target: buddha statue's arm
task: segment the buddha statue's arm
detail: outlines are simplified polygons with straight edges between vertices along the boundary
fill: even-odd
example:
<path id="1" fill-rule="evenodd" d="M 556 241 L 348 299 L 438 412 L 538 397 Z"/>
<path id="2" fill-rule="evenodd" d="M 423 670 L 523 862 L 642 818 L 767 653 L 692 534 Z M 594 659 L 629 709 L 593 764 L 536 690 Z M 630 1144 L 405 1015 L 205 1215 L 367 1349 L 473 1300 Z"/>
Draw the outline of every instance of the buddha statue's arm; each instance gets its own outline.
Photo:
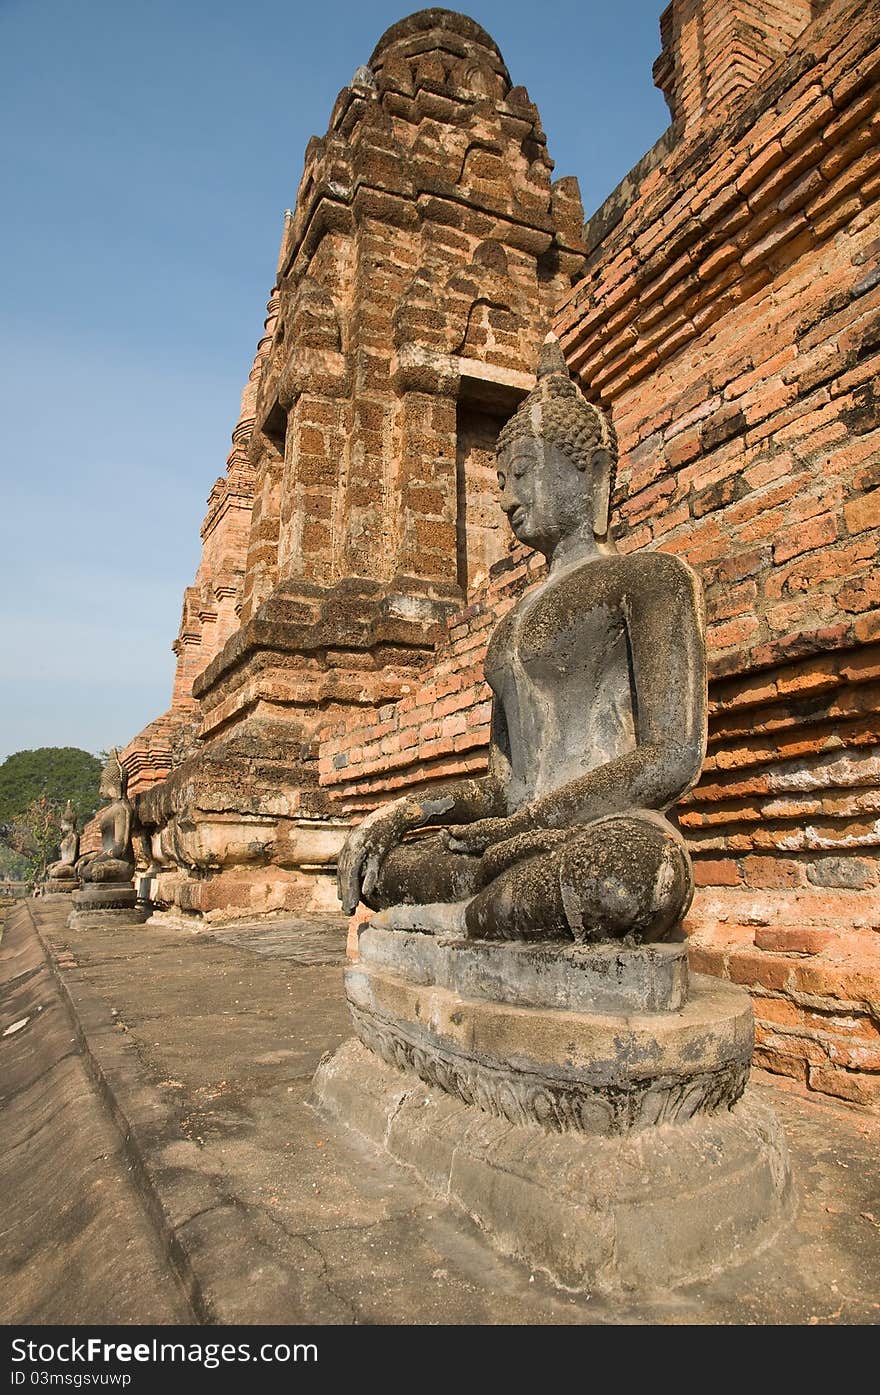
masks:
<path id="1" fill-rule="evenodd" d="M 535 829 L 557 829 L 585 823 L 599 817 L 640 808 L 666 810 L 698 780 L 706 747 L 706 674 L 703 607 L 700 584 L 693 571 L 678 559 L 654 553 L 637 586 L 631 590 L 626 608 L 635 702 L 636 748 L 526 804 L 507 818 L 491 818 L 447 830 L 450 849 L 475 853 Z"/>
<path id="2" fill-rule="evenodd" d="M 113 847 L 106 850 L 109 856 L 123 860 L 131 860 L 131 852 L 130 848 L 132 821 L 132 810 L 128 800 L 124 799 L 118 802 L 114 810 L 112 829 Z"/>
<path id="3" fill-rule="evenodd" d="M 359 901 L 373 892 L 383 861 L 408 832 L 429 825 L 441 825 L 458 820 L 486 820 L 503 812 L 507 808 L 506 793 L 510 772 L 503 716 L 496 701 L 493 708 L 488 775 L 481 777 L 452 781 L 434 788 L 419 796 L 405 796 L 381 807 L 366 817 L 349 835 L 339 856 L 337 875 L 338 895 L 347 914 L 353 913 Z"/>

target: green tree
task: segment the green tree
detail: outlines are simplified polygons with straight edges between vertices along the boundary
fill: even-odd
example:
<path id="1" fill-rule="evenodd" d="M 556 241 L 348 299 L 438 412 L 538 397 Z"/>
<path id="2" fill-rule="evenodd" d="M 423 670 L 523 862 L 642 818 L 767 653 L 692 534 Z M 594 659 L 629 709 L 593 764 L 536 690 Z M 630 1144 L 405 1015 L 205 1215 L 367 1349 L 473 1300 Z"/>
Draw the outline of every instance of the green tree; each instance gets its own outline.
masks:
<path id="1" fill-rule="evenodd" d="M 91 816 L 100 803 L 98 790 L 102 767 L 98 757 L 78 748 L 62 747 L 21 751 L 10 756 L 0 766 L 0 825 L 8 824 L 17 815 L 21 814 L 36 800 L 44 798 L 51 804 L 62 809 L 69 798 L 78 814 L 80 829 Z"/>
<path id="2" fill-rule="evenodd" d="M 8 878 L 17 881 L 26 879 L 27 861 L 22 855 L 14 851 L 7 843 L 0 841 L 0 879 L 4 880 Z"/>
<path id="3" fill-rule="evenodd" d="M 44 795 L 32 801 L 22 812 L 13 816 L 8 827 L 7 840 L 14 851 L 26 861 L 25 876 L 27 880 L 40 880 L 44 877 L 47 865 L 58 857 L 61 832 L 60 816 L 57 810 Z"/>

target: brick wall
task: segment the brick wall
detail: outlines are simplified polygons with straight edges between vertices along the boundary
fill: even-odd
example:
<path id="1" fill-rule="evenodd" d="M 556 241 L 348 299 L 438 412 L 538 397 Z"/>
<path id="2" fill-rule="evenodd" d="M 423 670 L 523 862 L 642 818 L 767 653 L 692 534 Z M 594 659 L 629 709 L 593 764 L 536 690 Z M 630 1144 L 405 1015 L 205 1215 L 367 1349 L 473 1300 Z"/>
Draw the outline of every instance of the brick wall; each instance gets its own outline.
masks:
<path id="1" fill-rule="evenodd" d="M 703 778 L 680 809 L 702 892 L 691 919 L 694 965 L 746 984 L 755 995 L 760 1061 L 843 1097 L 866 1101 L 880 1098 L 878 828 L 878 705 L 880 589 L 876 564 L 880 507 L 876 384 L 880 295 L 880 168 L 876 33 L 869 4 L 830 4 L 749 94 L 681 140 L 646 178 L 611 230 L 604 224 L 588 272 L 557 320 L 571 365 L 612 412 L 625 456 L 618 494 L 620 545 L 678 551 L 699 569 L 706 587 L 711 686 L 710 745 Z"/>
<path id="2" fill-rule="evenodd" d="M 495 624 L 545 568 L 541 557 L 517 546 L 492 567 L 490 577 L 476 600 L 448 621 L 446 638 L 439 646 L 429 681 L 408 695 L 369 714 L 357 725 L 347 721 L 327 725 L 322 732 L 318 756 L 320 785 L 334 794 L 340 812 L 359 815 L 398 792 L 419 790 L 441 779 L 485 770 L 492 696 L 482 674 L 487 641 Z"/>

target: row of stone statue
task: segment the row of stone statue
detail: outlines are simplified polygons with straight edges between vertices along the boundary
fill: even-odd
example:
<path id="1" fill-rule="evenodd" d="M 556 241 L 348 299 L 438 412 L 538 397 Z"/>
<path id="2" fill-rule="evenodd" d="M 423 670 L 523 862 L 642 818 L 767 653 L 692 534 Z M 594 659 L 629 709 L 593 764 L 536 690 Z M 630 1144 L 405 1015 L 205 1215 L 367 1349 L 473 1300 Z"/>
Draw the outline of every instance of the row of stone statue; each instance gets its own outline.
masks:
<path id="1" fill-rule="evenodd" d="M 89 884 L 130 885 L 134 874 L 134 855 L 132 845 L 133 808 L 126 795 L 126 777 L 117 750 L 112 750 L 101 778 L 100 793 L 108 802 L 100 812 L 99 823 L 101 842 L 101 850 L 80 856 L 76 811 L 69 799 L 61 819 L 62 835 L 59 860 L 49 865 L 46 872 L 45 891 L 50 892 L 68 892 Z"/>

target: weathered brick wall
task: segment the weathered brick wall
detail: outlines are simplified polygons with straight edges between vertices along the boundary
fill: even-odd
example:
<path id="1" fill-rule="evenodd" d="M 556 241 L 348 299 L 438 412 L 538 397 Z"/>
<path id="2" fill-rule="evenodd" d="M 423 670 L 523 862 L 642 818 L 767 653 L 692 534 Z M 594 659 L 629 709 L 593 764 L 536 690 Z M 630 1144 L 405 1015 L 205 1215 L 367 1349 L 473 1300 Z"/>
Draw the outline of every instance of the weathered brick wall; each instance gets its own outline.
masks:
<path id="1" fill-rule="evenodd" d="M 446 777 L 485 771 L 492 695 L 482 676 L 485 651 L 493 626 L 524 591 L 545 570 L 542 558 L 516 545 L 493 567 L 489 580 L 473 603 L 448 621 L 446 640 L 439 645 L 428 683 L 418 686 L 412 693 L 369 714 L 357 725 L 348 722 L 328 723 L 321 735 L 318 760 L 320 784 L 334 794 L 341 812 L 358 815 L 399 791 L 416 791 Z"/>
<path id="2" fill-rule="evenodd" d="M 718 113 L 750 89 L 772 63 L 786 53 L 820 6 L 811 0 L 745 0 L 672 0 L 660 18 L 662 52 L 654 66 L 654 80 L 666 97 L 675 124 L 685 133 L 701 125 L 708 113 Z"/>
<path id="3" fill-rule="evenodd" d="M 880 617 L 876 563 L 880 518 L 876 395 L 880 255 L 877 50 L 870 4 L 830 3 L 746 96 L 726 93 L 723 107 L 671 143 L 660 161 L 586 226 L 592 252 L 587 274 L 560 309 L 556 327 L 585 390 L 612 412 L 622 448 L 614 526 L 621 549 L 659 548 L 684 555 L 704 578 L 709 621 L 710 737 L 704 776 L 679 809 L 700 885 L 689 923 L 694 967 L 744 983 L 755 996 L 759 1062 L 832 1094 L 862 1102 L 880 1099 L 880 947 L 878 726 Z M 321 746 L 321 781 L 350 812 L 365 810 L 401 788 L 484 766 L 489 711 L 480 669 L 488 631 L 530 577 L 524 557 L 513 552 L 470 607 L 452 620 L 429 685 L 357 727 L 329 727 Z"/>

